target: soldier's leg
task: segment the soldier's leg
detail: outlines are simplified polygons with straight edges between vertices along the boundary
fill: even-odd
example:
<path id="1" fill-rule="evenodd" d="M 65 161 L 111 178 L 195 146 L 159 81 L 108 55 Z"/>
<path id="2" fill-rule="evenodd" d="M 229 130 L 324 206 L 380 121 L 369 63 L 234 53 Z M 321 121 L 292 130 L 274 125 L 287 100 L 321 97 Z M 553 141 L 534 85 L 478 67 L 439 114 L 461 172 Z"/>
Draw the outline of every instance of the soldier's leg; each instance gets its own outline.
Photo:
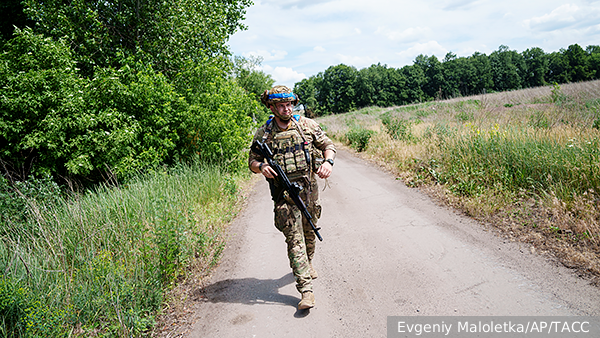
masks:
<path id="1" fill-rule="evenodd" d="M 299 292 L 312 291 L 312 279 L 309 270 L 309 262 L 306 247 L 302 222 L 302 216 L 298 208 L 287 203 L 283 200 L 275 205 L 275 226 L 284 234 L 287 245 L 288 257 L 296 282 L 296 287 Z"/>
<path id="2" fill-rule="evenodd" d="M 319 194 L 318 187 L 316 179 L 313 179 L 311 182 L 310 190 L 306 191 L 308 195 L 303 196 L 305 201 L 307 201 L 307 208 L 312 217 L 312 222 L 316 227 L 321 214 L 321 207 L 319 199 Z M 313 261 L 316 245 L 316 235 L 312 229 L 308 221 L 303 219 L 303 227 L 307 250 L 309 262 Z"/>

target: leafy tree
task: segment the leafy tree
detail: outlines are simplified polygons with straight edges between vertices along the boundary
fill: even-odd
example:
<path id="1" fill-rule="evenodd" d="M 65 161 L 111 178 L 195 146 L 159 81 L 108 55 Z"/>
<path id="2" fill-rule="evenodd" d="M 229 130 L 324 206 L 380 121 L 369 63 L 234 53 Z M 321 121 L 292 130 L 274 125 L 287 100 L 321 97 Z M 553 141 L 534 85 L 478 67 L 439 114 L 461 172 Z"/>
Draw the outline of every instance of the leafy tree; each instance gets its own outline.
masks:
<path id="1" fill-rule="evenodd" d="M 241 150 L 246 148 L 251 140 L 252 130 L 254 126 L 250 117 L 254 111 L 259 110 L 259 103 L 243 89 L 234 82 L 222 79 L 218 79 L 210 84 L 211 88 L 206 93 L 202 94 L 198 103 L 192 106 L 185 113 L 185 127 L 178 131 L 185 136 L 185 141 L 179 149 L 183 149 L 185 157 L 190 157 L 195 154 L 199 155 L 201 160 L 206 162 L 224 164 L 230 168 L 239 169 L 244 167 L 246 159 Z"/>
<path id="2" fill-rule="evenodd" d="M 318 95 L 317 84 L 317 78 L 314 76 L 310 76 L 312 77 L 306 78 L 295 84 L 294 88 L 294 92 L 298 95 L 300 99 L 300 103 L 304 105 L 306 112 L 307 116 L 313 117 L 319 115 L 321 111 L 319 103 L 317 99 Z"/>
<path id="3" fill-rule="evenodd" d="M 473 66 L 473 64 L 468 61 L 468 59 L 463 57 L 457 58 L 454 53 L 448 52 L 443 63 L 445 83 L 443 93 L 445 97 L 456 97 L 462 95 L 467 95 L 472 94 L 476 81 L 477 81 L 475 77 L 476 71 Z"/>
<path id="4" fill-rule="evenodd" d="M 404 89 L 406 82 L 404 75 L 399 70 L 392 68 L 388 68 L 385 64 L 382 68 L 379 64 L 378 67 L 382 72 L 383 75 L 382 80 L 378 85 L 380 94 L 376 104 L 381 107 L 386 107 L 396 105 L 402 105 L 407 103 L 407 95 Z"/>
<path id="5" fill-rule="evenodd" d="M 43 121 L 53 122 L 46 120 L 47 115 L 57 113 L 63 110 L 65 105 L 76 92 L 76 88 L 81 88 L 84 84 L 77 78 L 71 52 L 64 40 L 56 42 L 38 35 L 34 35 L 31 30 L 27 29 L 22 32 L 17 30 L 17 37 L 7 42 L 3 52 L 0 56 L 0 88 L 1 92 L 0 111 L 0 141 L 2 158 L 11 168 L 14 173 L 18 173 L 23 178 L 27 176 L 31 170 L 35 161 L 40 161 L 40 156 L 44 167 L 48 166 L 54 158 L 44 158 L 46 153 L 41 151 L 34 145 L 40 143 L 40 139 L 44 137 L 43 131 L 39 129 L 39 124 Z M 54 148 L 49 143 L 45 148 Z"/>
<path id="6" fill-rule="evenodd" d="M 491 71 L 491 67 L 489 57 L 484 54 L 476 52 L 468 58 L 468 60 L 474 70 L 473 78 L 469 85 L 470 90 L 471 94 L 479 94 L 484 93 L 490 89 L 493 89 L 493 76 Z"/>
<path id="7" fill-rule="evenodd" d="M 427 80 L 423 71 L 422 68 L 416 65 L 411 65 L 409 66 L 405 66 L 401 68 L 401 72 L 406 79 L 406 84 L 405 89 L 407 100 L 407 102 L 421 102 L 425 100 L 426 96 L 423 90 L 423 86 L 425 85 Z"/>
<path id="8" fill-rule="evenodd" d="M 494 89 L 500 91 L 518 89 L 522 87 L 521 83 L 522 79 L 521 77 L 524 67 L 524 62 L 521 56 L 515 51 L 511 51 L 508 46 L 501 45 L 498 50 L 491 53 L 490 58 L 490 62 L 494 84 Z"/>
<path id="9" fill-rule="evenodd" d="M 588 61 L 588 56 L 582 48 L 578 44 L 570 45 L 564 53 L 564 57 L 569 69 L 569 77 L 570 81 L 576 82 L 588 80 L 592 78 L 594 74 L 589 70 Z"/>
<path id="10" fill-rule="evenodd" d="M 237 84 L 243 88 L 254 98 L 257 103 L 260 103 L 260 95 L 266 90 L 270 89 L 276 81 L 271 76 L 258 69 L 262 61 L 262 57 L 257 57 L 251 56 L 247 58 L 240 56 L 235 56 L 233 59 L 233 75 Z M 271 111 L 268 108 L 261 104 L 259 104 L 259 110 L 251 112 L 251 117 L 255 120 L 266 120 Z"/>
<path id="11" fill-rule="evenodd" d="M 15 27 L 22 29 L 26 27 L 33 27 L 35 23 L 34 21 L 28 19 L 23 10 L 23 6 L 21 0 L 3 0 L 0 4 L 0 32 L 1 34 L 0 39 L 8 40 L 8 39 L 12 38 Z"/>
<path id="12" fill-rule="evenodd" d="M 426 55 L 418 55 L 413 64 L 421 68 L 426 78 L 423 88 L 424 93 L 427 97 L 441 99 L 444 95 L 446 81 L 443 64 L 438 60 L 436 56 L 427 57 Z"/>
<path id="13" fill-rule="evenodd" d="M 523 83 L 525 87 L 536 87 L 546 85 L 545 77 L 548 72 L 549 63 L 548 58 L 544 51 L 540 47 L 535 47 L 523 51 L 522 56 L 525 62 L 525 70 L 524 74 Z"/>
<path id="14" fill-rule="evenodd" d="M 327 112 L 340 113 L 348 112 L 355 108 L 355 84 L 357 76 L 357 72 L 356 68 L 342 64 L 335 66 L 330 66 L 323 74 L 323 80 L 322 85 L 320 88 L 320 96 L 325 100 L 321 103 Z"/>
<path id="15" fill-rule="evenodd" d="M 131 56 L 150 62 L 154 68 L 171 78 L 187 66 L 204 63 L 217 64 L 219 68 L 226 70 L 228 62 L 226 58 L 218 57 L 230 55 L 226 43 L 229 36 L 239 29 L 245 28 L 240 22 L 245 12 L 245 8 L 251 4 L 251 0 L 231 0 L 227 1 L 209 0 L 185 0 L 168 2 L 157 0 L 140 1 L 120 0 L 112 0 L 97 2 L 82 0 L 65 1 L 59 0 L 38 1 L 34 0 L 24 0 L 25 10 L 29 17 L 37 22 L 36 32 L 57 38 L 66 37 L 85 76 L 91 77 L 95 67 L 110 67 L 119 68 L 120 61 Z"/>
<path id="16" fill-rule="evenodd" d="M 549 83 L 565 83 L 570 82 L 570 76 L 568 68 L 569 66 L 567 61 L 564 55 L 566 51 L 561 48 L 559 52 L 555 52 L 548 54 L 548 72 L 546 76 L 546 81 Z"/>
<path id="17" fill-rule="evenodd" d="M 269 90 L 273 85 L 275 81 L 271 76 L 258 69 L 264 59 L 259 56 L 251 56 L 247 58 L 240 56 L 235 56 L 233 63 L 233 73 L 237 83 L 249 93 L 252 94 L 260 103 L 260 96 L 265 90 Z"/>
<path id="18" fill-rule="evenodd" d="M 24 178 L 31 173 L 84 178 L 92 183 L 103 179 L 109 171 L 121 177 L 146 167 L 198 156 L 204 161 L 223 162 L 238 169 L 241 165 L 239 154 L 249 141 L 252 111 L 258 110 L 258 103 L 234 82 L 223 78 L 214 78 L 203 93 L 195 95 L 194 100 L 187 100 L 163 74 L 155 72 L 151 66 L 132 60 L 119 69 L 98 68 L 93 79 L 81 77 L 76 68 L 74 58 L 65 40 L 56 41 L 33 33 L 29 29 L 19 33 L 17 37 L 7 42 L 5 50 L 0 56 L 0 153 L 12 172 L 18 172 Z"/>
<path id="19" fill-rule="evenodd" d="M 591 72 L 594 72 L 594 78 L 596 79 L 600 79 L 600 46 L 596 45 L 591 45 L 586 47 L 586 53 L 588 54 L 589 68 Z"/>
<path id="20" fill-rule="evenodd" d="M 404 91 L 405 79 L 403 75 L 394 68 L 389 68 L 385 65 L 378 64 L 359 70 L 356 83 L 356 103 L 357 107 L 365 107 L 375 105 L 382 107 L 386 107 L 394 105 L 398 105 L 406 103 L 406 95 Z"/>

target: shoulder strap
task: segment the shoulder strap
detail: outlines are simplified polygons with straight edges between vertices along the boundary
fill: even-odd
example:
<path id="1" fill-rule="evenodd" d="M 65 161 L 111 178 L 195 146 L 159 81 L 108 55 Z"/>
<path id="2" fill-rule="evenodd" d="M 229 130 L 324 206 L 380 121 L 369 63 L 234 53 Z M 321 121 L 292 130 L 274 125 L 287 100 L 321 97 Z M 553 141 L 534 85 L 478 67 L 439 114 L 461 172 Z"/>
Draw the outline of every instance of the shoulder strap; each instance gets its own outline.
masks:
<path id="1" fill-rule="evenodd" d="M 262 138 L 262 142 L 264 143 L 268 137 L 271 132 L 273 124 L 273 115 L 270 115 L 270 116 L 266 123 L 265 124 L 265 131 Z"/>
<path id="2" fill-rule="evenodd" d="M 299 133 L 305 144 L 306 145 L 308 145 L 304 132 L 302 128 L 299 124 L 298 122 L 300 119 L 300 115 L 294 115 L 294 118 L 292 119 L 295 126 Z"/>

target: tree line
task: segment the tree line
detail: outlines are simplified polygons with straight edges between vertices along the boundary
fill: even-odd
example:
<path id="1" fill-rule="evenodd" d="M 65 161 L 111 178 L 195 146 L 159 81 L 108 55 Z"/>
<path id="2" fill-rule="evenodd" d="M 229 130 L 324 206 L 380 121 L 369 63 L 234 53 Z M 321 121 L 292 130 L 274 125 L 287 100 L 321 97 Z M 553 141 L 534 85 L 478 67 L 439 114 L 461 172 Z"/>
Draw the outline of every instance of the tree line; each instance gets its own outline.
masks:
<path id="1" fill-rule="evenodd" d="M 242 23 L 246 8 L 253 3 L 249 0 L 195 0 L 171 2 L 149 0 L 141 2 L 123 0 L 91 1 L 83 0 L 63 1 L 8 0 L 0 4 L 0 170 L 6 176 L 24 179 L 33 175 L 72 178 L 82 182 L 98 182 L 111 177 L 124 177 L 150 166 L 200 159 L 205 162 L 217 162 L 232 168 L 243 166 L 244 159 L 239 155 L 249 142 L 249 135 L 254 127 L 253 118 L 266 114 L 258 99 L 258 94 L 273 82 L 270 76 L 255 70 L 260 59 L 247 59 L 232 56 L 226 42 L 233 33 L 246 28 Z"/>
<path id="2" fill-rule="evenodd" d="M 382 107 L 408 104 L 432 100 L 535 87 L 549 84 L 585 81 L 600 78 L 600 46 L 590 45 L 585 50 L 576 43 L 557 52 L 546 53 L 539 47 L 530 48 L 520 53 L 503 45 L 489 55 L 477 52 L 467 57 L 458 57 L 450 51 L 441 62 L 436 56 L 418 55 L 412 64 L 398 69 L 379 64 L 358 70 L 355 67 L 339 64 L 295 84 L 294 90 L 300 97 L 305 106 L 316 115 L 344 113 L 354 109 L 375 105 Z"/>

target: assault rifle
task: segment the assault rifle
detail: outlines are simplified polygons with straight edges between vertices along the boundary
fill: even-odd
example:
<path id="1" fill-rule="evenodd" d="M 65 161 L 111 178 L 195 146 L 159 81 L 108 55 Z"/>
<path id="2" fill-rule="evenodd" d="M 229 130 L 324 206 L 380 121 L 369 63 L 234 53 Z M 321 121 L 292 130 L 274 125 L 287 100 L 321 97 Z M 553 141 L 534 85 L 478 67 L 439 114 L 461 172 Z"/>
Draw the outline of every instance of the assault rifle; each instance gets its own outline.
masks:
<path id="1" fill-rule="evenodd" d="M 283 190 L 288 192 L 290 197 L 302 213 L 304 217 L 308 221 L 317 237 L 321 242 L 323 240 L 319 232 L 320 228 L 316 228 L 312 221 L 312 217 L 306 207 L 299 194 L 304 189 L 296 182 L 291 183 L 280 165 L 273 160 L 273 154 L 268 145 L 257 140 L 252 145 L 250 150 L 260 155 L 266 159 L 269 166 L 274 169 L 277 174 L 276 179 Z M 267 178 L 271 189 L 273 199 L 276 201 L 278 194 L 272 193 L 276 190 L 274 179 Z"/>

